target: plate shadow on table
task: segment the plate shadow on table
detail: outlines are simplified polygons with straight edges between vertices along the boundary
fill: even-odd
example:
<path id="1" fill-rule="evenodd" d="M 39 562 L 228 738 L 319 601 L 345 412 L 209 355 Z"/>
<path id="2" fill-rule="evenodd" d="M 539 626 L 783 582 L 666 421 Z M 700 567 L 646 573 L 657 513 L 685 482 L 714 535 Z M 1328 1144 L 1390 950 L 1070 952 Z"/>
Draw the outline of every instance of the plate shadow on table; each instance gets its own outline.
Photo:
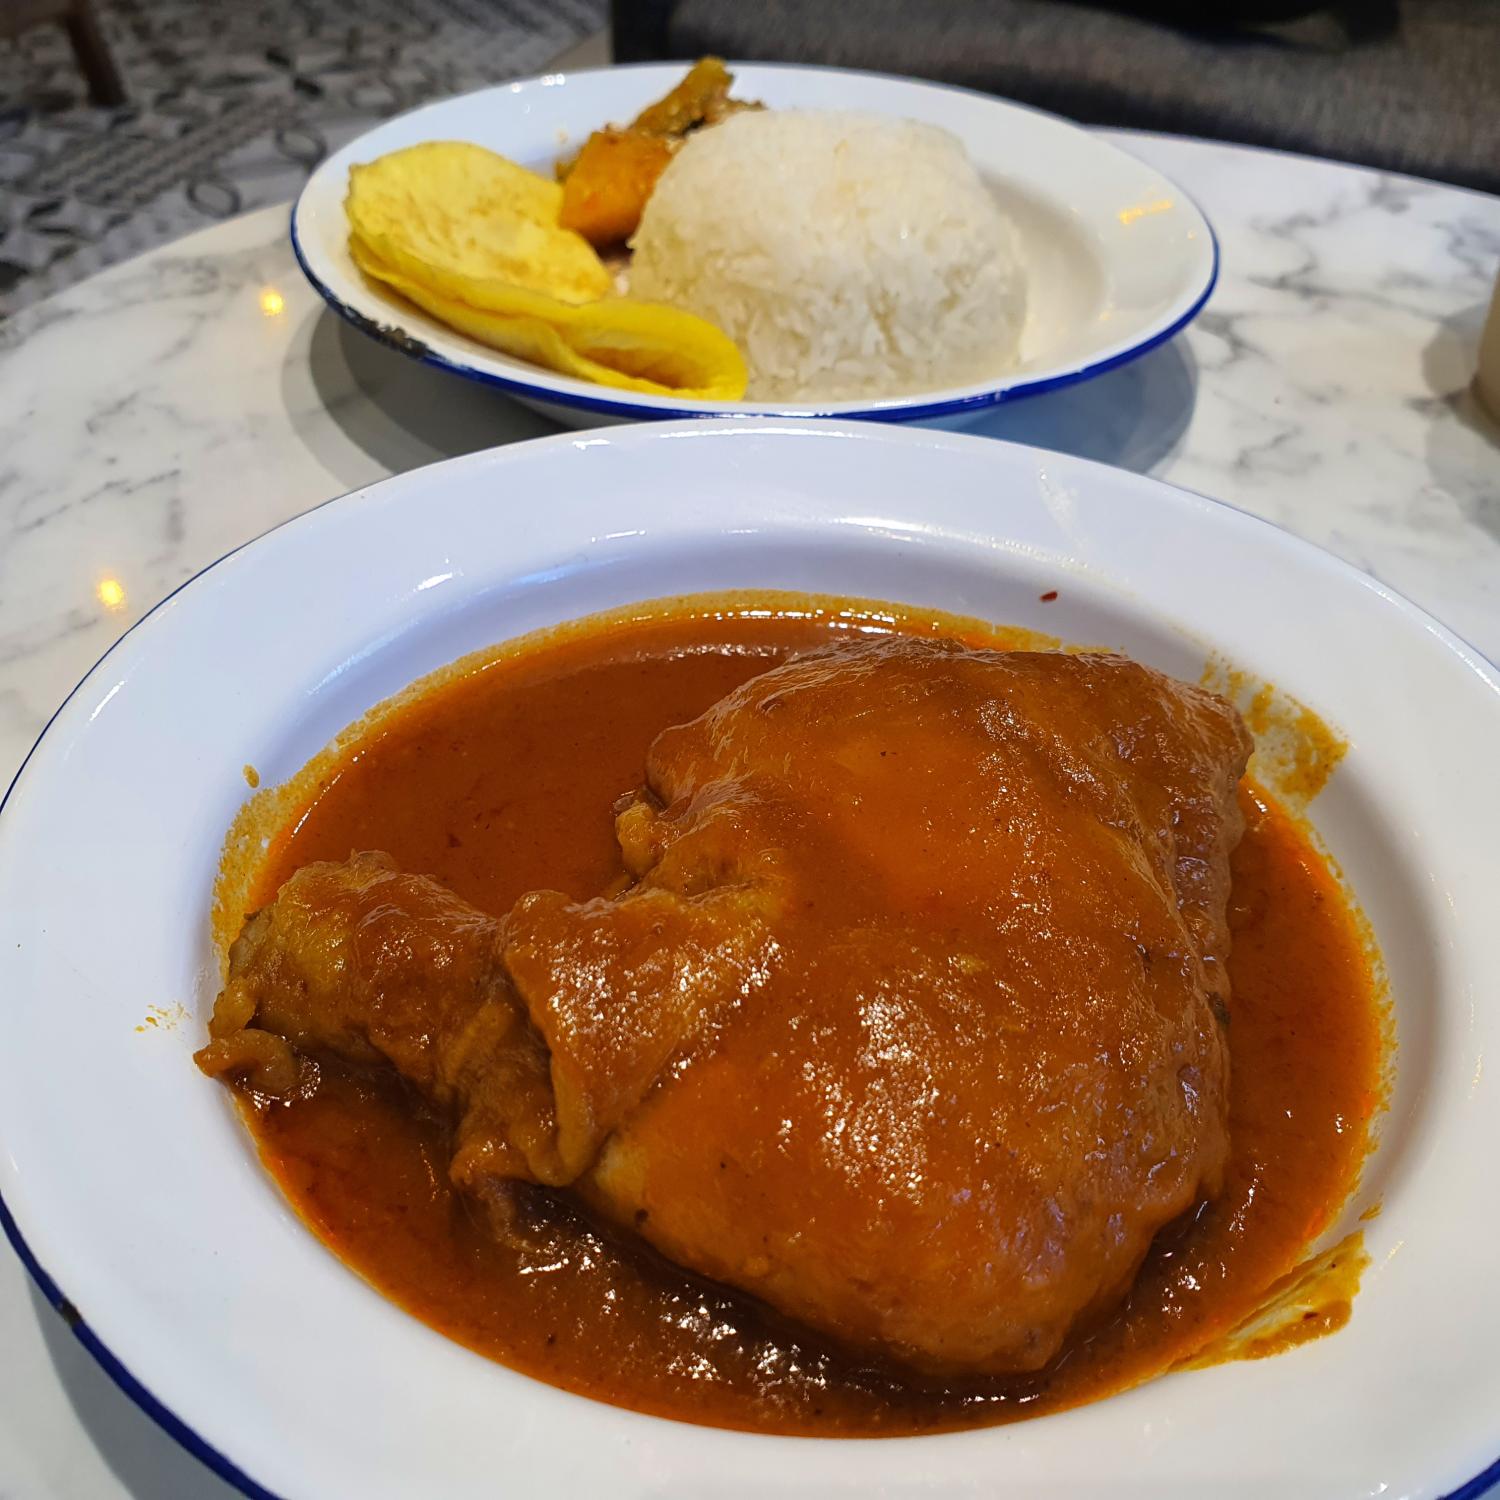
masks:
<path id="1" fill-rule="evenodd" d="M 240 1494 L 180 1446 L 121 1391 L 70 1331 L 62 1319 L 33 1284 L 30 1290 L 33 1309 L 56 1375 L 74 1411 L 102 1459 L 124 1489 L 138 1500 L 232 1500 Z"/>
<path id="2" fill-rule="evenodd" d="M 351 488 L 371 482 L 374 468 L 393 473 L 503 443 L 554 433 L 560 428 L 496 390 L 422 364 L 364 335 L 326 308 L 318 311 L 292 342 L 283 369 L 283 395 L 294 429 L 323 464 Z M 1195 406 L 1199 373 L 1190 346 L 1181 336 L 1125 366 L 1070 387 L 996 407 L 982 415 L 932 424 L 1038 446 L 1145 473 L 1161 465 L 1181 445 Z"/>
<path id="3" fill-rule="evenodd" d="M 317 458 L 351 488 L 371 482 L 372 467 L 398 474 L 425 464 L 517 440 L 554 433 L 558 426 L 493 389 L 423 364 L 358 331 L 326 307 L 318 310 L 291 341 L 281 375 L 283 400 L 295 431 Z"/>
<path id="4" fill-rule="evenodd" d="M 1187 339 L 1179 336 L 1138 359 L 1106 373 L 1068 387 L 999 405 L 981 417 L 966 419 L 960 430 L 1050 449 L 1142 473 L 1158 468 L 1181 446 L 1196 404 L 1199 369 Z"/>

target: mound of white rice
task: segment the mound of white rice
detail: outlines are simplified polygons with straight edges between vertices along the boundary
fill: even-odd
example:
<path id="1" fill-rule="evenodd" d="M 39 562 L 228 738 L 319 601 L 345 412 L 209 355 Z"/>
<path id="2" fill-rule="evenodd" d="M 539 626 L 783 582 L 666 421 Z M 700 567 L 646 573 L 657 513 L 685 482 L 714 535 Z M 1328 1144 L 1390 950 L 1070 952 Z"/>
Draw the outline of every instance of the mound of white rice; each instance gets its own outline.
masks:
<path id="1" fill-rule="evenodd" d="M 1015 232 L 953 135 L 914 121 L 851 113 L 770 110 L 736 115 L 691 137 L 663 174 L 648 203 L 635 239 L 629 287 L 633 296 L 683 307 L 719 325 L 738 343 L 750 365 L 750 400 L 841 399 L 894 396 L 975 382 L 1014 365 L 1027 306 Z"/>

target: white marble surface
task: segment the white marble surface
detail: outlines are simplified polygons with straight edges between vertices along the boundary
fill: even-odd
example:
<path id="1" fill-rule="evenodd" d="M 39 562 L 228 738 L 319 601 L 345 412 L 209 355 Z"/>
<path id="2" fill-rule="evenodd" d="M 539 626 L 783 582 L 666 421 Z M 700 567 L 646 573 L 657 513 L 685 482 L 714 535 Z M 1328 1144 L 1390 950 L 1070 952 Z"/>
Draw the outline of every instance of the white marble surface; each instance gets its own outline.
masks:
<path id="1" fill-rule="evenodd" d="M 1500 660 L 1500 436 L 1465 393 L 1490 287 L 1500 266 L 1500 199 L 1308 160 L 1180 140 L 1120 133 L 1119 143 L 1165 169 L 1197 197 L 1220 233 L 1225 267 L 1215 298 L 1187 335 L 1099 381 L 992 413 L 979 429 L 1152 472 L 1264 516 L 1330 548 L 1419 602 L 1495 660 Z M 304 285 L 287 246 L 284 210 L 232 221 L 101 276 L 0 328 L 0 784 L 8 780 L 56 704 L 129 623 L 206 563 L 289 516 L 351 488 L 431 460 L 548 431 L 547 423 L 498 395 L 411 364 L 341 325 Z M 231 1491 L 160 1434 L 109 1382 L 30 1287 L 17 1261 L 0 1250 L 0 1500 L 214 1497 Z"/>

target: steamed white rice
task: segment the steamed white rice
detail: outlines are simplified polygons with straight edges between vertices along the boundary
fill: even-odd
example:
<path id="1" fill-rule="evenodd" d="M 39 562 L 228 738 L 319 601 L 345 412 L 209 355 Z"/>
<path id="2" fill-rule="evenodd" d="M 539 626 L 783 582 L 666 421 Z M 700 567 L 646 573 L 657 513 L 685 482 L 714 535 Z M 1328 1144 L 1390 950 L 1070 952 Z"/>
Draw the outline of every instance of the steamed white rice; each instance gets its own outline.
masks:
<path id="1" fill-rule="evenodd" d="M 852 113 L 768 110 L 741 114 L 691 137 L 664 172 L 649 201 L 633 244 L 631 295 L 683 307 L 719 325 L 737 342 L 750 364 L 750 400 L 849 399 L 894 396 L 974 383 L 1015 365 L 1026 309 L 1025 279 L 1014 229 L 982 182 L 958 140 L 939 128 L 907 120 Z"/>

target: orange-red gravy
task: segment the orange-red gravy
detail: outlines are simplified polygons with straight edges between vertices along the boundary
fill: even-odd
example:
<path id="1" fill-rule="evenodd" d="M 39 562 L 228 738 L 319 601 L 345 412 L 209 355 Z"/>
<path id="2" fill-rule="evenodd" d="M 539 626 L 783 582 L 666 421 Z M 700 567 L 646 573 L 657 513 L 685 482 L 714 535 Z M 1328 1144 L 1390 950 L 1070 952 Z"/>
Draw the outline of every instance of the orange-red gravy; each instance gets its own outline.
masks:
<path id="1" fill-rule="evenodd" d="M 794 1333 L 751 1304 L 694 1281 L 646 1252 L 613 1244 L 546 1199 L 518 1243 L 502 1245 L 447 1183 L 447 1134 L 401 1089 L 327 1068 L 315 1098 L 246 1110 L 265 1160 L 301 1213 L 337 1254 L 393 1299 L 444 1333 L 512 1367 L 580 1393 L 661 1415 L 769 1432 L 827 1435 L 905 1434 L 990 1423 L 1089 1400 L 1168 1367 L 1247 1314 L 1340 1204 L 1357 1175 L 1380 1090 L 1382 1033 L 1369 963 L 1336 881 L 1292 820 L 1247 786 L 1247 832 L 1233 863 L 1232 1161 L 1223 1197 L 1158 1238 L 1125 1308 L 1038 1376 L 932 1386 L 855 1362 Z M 648 744 L 663 726 L 689 718 L 790 651 L 827 640 L 834 622 L 795 617 L 729 618 L 709 612 L 610 625 L 539 644 L 420 696 L 349 749 L 273 847 L 256 895 L 263 901 L 300 864 L 376 847 L 407 869 L 434 875 L 479 907 L 501 914 L 526 890 L 551 886 L 581 900 L 601 892 L 620 872 L 610 807 L 639 781 Z M 1008 643 L 1000 632 L 971 637 L 976 644 Z"/>

